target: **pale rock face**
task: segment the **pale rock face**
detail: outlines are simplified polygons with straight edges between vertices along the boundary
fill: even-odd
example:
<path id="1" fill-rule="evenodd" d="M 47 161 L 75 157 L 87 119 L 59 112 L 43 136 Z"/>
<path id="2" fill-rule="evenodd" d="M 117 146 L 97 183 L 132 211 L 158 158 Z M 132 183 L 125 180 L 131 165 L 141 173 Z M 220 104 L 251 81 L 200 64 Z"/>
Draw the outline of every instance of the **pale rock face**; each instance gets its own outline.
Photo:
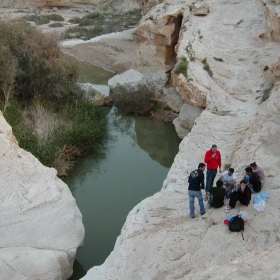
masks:
<path id="1" fill-rule="evenodd" d="M 57 178 L 55 170 L 44 166 L 31 154 L 19 148 L 17 142 L 12 133 L 12 129 L 6 122 L 1 114 L 0 121 L 1 132 L 0 137 L 1 152 L 0 161 L 1 170 L 0 183 L 1 192 L 0 215 L 1 238 L 0 242 L 1 268 L 1 276 L 6 275 L 5 279 L 66 279 L 70 277 L 77 248 L 83 243 L 84 231 L 81 214 L 66 184 Z"/>
<path id="2" fill-rule="evenodd" d="M 188 78 L 172 75 L 174 84 L 178 86 L 181 97 L 186 84 L 190 88 L 184 99 L 185 102 L 205 109 L 197 119 L 189 134 L 182 140 L 178 153 L 163 184 L 162 191 L 143 201 L 132 209 L 127 218 L 114 249 L 103 265 L 91 269 L 83 279 L 90 280 L 116 279 L 120 280 L 137 279 L 153 280 L 158 279 L 223 279 L 231 278 L 238 279 L 279 279 L 279 274 L 277 261 L 279 257 L 279 216 L 277 211 L 280 197 L 279 184 L 280 177 L 278 169 L 280 162 L 279 142 L 280 136 L 280 82 L 277 83 L 279 54 L 279 43 L 258 38 L 260 34 L 265 34 L 269 29 L 262 2 L 258 0 L 242 1 L 199 1 L 199 5 L 207 2 L 210 6 L 210 13 L 204 17 L 192 16 L 188 10 L 184 11 L 182 29 L 176 49 L 178 59 L 185 56 L 189 59 Z M 222 209 L 208 209 L 203 218 L 199 214 L 199 209 L 197 199 L 195 203 L 195 219 L 189 218 L 189 205 L 187 191 L 187 183 L 189 174 L 204 158 L 205 153 L 213 143 L 217 144 L 222 156 L 222 169 L 229 165 L 235 168 L 238 182 L 244 175 L 244 168 L 251 162 L 256 161 L 259 166 L 263 168 L 267 178 L 263 190 L 269 193 L 270 197 L 263 213 L 258 212 L 253 208 L 253 199 L 247 208 L 238 203 L 230 213 L 234 215 L 242 211 L 247 211 L 250 223 L 245 225 L 244 241 L 240 233 L 231 233 L 223 222 L 228 214 Z M 212 77 L 204 70 L 202 61 L 205 57 L 213 73 Z M 191 62 L 186 48 L 190 43 L 194 52 L 195 59 Z M 146 42 L 152 43 L 151 34 L 157 34 L 156 28 L 153 33 L 148 33 Z M 155 22 L 151 26 L 157 27 L 159 15 L 153 17 Z M 270 94 L 264 98 L 263 93 L 269 89 Z M 182 1 L 187 8 L 189 1 Z M 156 13 L 157 6 L 150 11 Z M 263 70 L 268 65 L 269 71 Z M 174 10 L 177 3 L 173 1 Z"/>
<path id="3" fill-rule="evenodd" d="M 265 14 L 267 18 L 268 30 L 265 34 L 268 39 L 272 41 L 280 41 L 280 6 L 275 4 L 271 3 L 271 1 L 267 1 L 265 7 Z"/>
<path id="4" fill-rule="evenodd" d="M 197 117 L 199 117 L 203 110 L 201 108 L 192 106 L 188 104 L 184 104 L 181 108 L 178 118 L 174 119 L 173 123 L 175 127 L 175 129 L 179 137 L 182 139 L 189 133 L 193 126 Z"/>
<path id="5" fill-rule="evenodd" d="M 181 123 L 181 119 L 178 117 L 174 119 L 173 122 L 172 122 L 175 128 L 177 134 L 179 138 L 183 139 L 190 131 L 190 129 L 188 129 L 182 126 Z"/>
<path id="6" fill-rule="evenodd" d="M 152 67 L 158 67 L 166 71 L 170 71 L 175 66 L 174 48 L 178 41 L 179 32 L 182 19 L 183 9 L 184 4 L 173 6 L 175 5 L 168 5 L 160 4 L 147 13 L 140 22 L 137 31 L 137 42 L 139 47 L 136 51 L 134 62 L 134 68 L 139 68 L 147 66 Z"/>
<path id="7" fill-rule="evenodd" d="M 109 78 L 108 84 L 110 88 L 111 89 L 109 90 L 114 92 L 114 88 L 118 86 L 130 87 L 132 91 L 133 90 L 138 90 L 136 89 L 140 86 L 146 86 L 146 82 L 145 78 L 143 74 L 133 69 L 131 69 L 119 75 L 116 75 L 110 79 Z"/>
<path id="8" fill-rule="evenodd" d="M 200 7 L 196 8 L 193 12 L 194 15 L 199 16 L 206 16 L 210 11 L 210 5 L 207 3 L 203 3 Z"/>
<path id="9" fill-rule="evenodd" d="M 180 120 L 181 118 L 180 125 L 183 127 L 189 129 L 191 129 L 193 126 L 197 117 L 199 117 L 203 110 L 201 108 L 192 106 L 187 104 L 184 104 L 181 109 L 179 115 Z"/>
<path id="10" fill-rule="evenodd" d="M 112 103 L 112 101 L 110 97 L 109 96 L 109 91 L 108 93 L 96 87 L 96 86 L 89 83 L 78 83 L 84 94 L 85 99 L 89 101 L 91 103 L 97 106 L 111 105 Z"/>
<path id="11" fill-rule="evenodd" d="M 152 7 L 153 7 L 165 1 L 163 0 L 138 0 L 136 1 L 140 4 L 139 5 L 145 15 Z"/>
<path id="12" fill-rule="evenodd" d="M 58 8 L 56 7 L 63 8 L 72 8 L 77 7 L 86 8 L 86 7 L 95 9 L 96 8 L 102 8 L 111 1 L 98 0 L 2 0 L 0 3 L 0 8 L 16 8 L 14 9 L 38 7 L 39 9 L 44 8 L 53 8 L 51 7 Z M 116 2 L 112 1 L 110 3 L 118 9 L 125 11 L 139 8 L 139 5 L 136 0 L 125 0 Z"/>

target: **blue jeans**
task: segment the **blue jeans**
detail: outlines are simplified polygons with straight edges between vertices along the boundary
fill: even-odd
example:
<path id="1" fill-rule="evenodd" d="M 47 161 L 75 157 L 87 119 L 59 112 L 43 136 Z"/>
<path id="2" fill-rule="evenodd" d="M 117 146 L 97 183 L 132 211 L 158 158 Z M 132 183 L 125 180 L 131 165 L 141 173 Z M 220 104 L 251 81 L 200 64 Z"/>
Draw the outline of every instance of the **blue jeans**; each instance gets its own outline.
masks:
<path id="1" fill-rule="evenodd" d="M 204 206 L 202 193 L 203 192 L 199 191 L 188 190 L 189 200 L 190 216 L 190 217 L 194 217 L 195 216 L 194 209 L 195 211 L 194 202 L 195 196 L 198 199 L 200 208 L 200 214 L 206 213 L 205 212 Z"/>
<path id="2" fill-rule="evenodd" d="M 217 170 L 211 169 L 207 169 L 206 178 L 206 187 L 205 191 L 208 192 L 213 186 L 214 180 L 216 176 L 217 172 Z"/>

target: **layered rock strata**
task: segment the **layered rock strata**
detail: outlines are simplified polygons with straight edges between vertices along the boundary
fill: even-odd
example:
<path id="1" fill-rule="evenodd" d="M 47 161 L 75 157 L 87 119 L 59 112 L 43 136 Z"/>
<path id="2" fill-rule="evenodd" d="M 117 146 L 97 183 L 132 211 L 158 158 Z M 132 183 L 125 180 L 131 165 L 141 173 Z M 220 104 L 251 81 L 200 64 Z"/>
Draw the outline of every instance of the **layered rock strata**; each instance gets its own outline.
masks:
<path id="1" fill-rule="evenodd" d="M 72 273 L 72 268 L 77 248 L 83 243 L 84 231 L 81 214 L 69 189 L 56 175 L 56 169 L 45 167 L 33 156 L 19 147 L 10 127 L 0 114 L 0 144 L 1 148 L 0 163 L 1 168 L 0 185 L 1 192 L 0 209 L 0 226 L 1 230 L 0 251 L 0 279 L 68 279 Z"/>
<path id="2" fill-rule="evenodd" d="M 204 109 L 187 136 L 181 142 L 179 151 L 163 185 L 162 191 L 138 204 L 129 214 L 113 251 L 103 265 L 91 269 L 83 279 L 120 279 L 225 279 L 229 277 L 236 279 L 278 279 L 280 275 L 276 265 L 280 250 L 279 243 L 280 233 L 278 225 L 278 204 L 280 197 L 278 167 L 280 163 L 279 141 L 280 133 L 280 85 L 278 73 L 280 44 L 275 40 L 266 40 L 258 35 L 266 33 L 270 30 L 262 1 L 257 0 L 241 1 L 196 1 L 193 8 L 198 8 L 205 3 L 209 3 L 209 14 L 195 17 L 189 9 L 190 1 L 166 1 L 165 6 L 181 12 L 183 17 L 181 30 L 175 51 L 178 59 L 185 57 L 188 61 L 187 75 L 172 73 L 173 83 L 177 86 L 184 102 Z M 223 222 L 228 214 L 222 209 L 207 209 L 207 213 L 201 218 L 197 201 L 195 219 L 189 217 L 187 186 L 188 174 L 203 160 L 205 151 L 215 143 L 222 154 L 223 171 L 229 166 L 234 167 L 239 181 L 244 176 L 244 168 L 253 160 L 264 169 L 267 178 L 263 190 L 269 193 L 270 197 L 263 212 L 257 212 L 253 207 L 253 200 L 247 207 L 237 204 L 230 214 L 236 214 L 243 210 L 249 214 L 249 223 L 245 225 L 244 241 L 240 233 L 231 233 Z M 151 29 L 141 33 L 146 49 L 153 49 L 156 57 L 156 45 L 148 46 L 165 27 L 166 21 L 161 26 L 157 20 L 160 16 L 161 6 L 157 5 L 150 11 L 153 16 Z M 164 63 L 159 63 L 158 67 L 164 71 L 165 67 Z M 164 56 L 158 56 L 162 62 Z"/>

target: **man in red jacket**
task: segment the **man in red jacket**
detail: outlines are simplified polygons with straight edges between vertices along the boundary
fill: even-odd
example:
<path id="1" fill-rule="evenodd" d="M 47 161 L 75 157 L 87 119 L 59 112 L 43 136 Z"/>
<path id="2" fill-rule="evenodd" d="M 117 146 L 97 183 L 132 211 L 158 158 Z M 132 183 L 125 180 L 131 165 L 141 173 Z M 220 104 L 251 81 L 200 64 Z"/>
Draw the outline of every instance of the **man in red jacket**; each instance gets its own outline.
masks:
<path id="1" fill-rule="evenodd" d="M 215 177 L 216 176 L 218 167 L 219 167 L 219 172 L 221 172 L 221 156 L 220 151 L 217 150 L 217 145 L 213 144 L 211 149 L 209 150 L 205 153 L 204 162 L 205 162 L 207 166 L 206 181 L 206 187 L 205 191 L 208 192 L 213 186 L 213 184 Z"/>

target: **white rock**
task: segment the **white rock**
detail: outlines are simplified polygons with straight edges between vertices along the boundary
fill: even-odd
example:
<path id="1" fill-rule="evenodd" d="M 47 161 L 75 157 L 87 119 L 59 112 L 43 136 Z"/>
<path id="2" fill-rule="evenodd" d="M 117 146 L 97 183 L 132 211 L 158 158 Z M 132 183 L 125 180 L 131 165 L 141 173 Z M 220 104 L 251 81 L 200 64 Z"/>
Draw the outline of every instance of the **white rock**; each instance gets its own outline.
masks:
<path id="1" fill-rule="evenodd" d="M 82 90 L 85 98 L 87 100 L 93 104 L 98 106 L 109 105 L 113 102 L 109 96 L 109 90 L 107 90 L 107 87 L 103 86 L 103 87 L 96 85 L 95 85 L 88 83 L 78 83 L 78 84 Z"/>
<path id="2" fill-rule="evenodd" d="M 109 78 L 108 84 L 110 88 L 110 90 L 114 91 L 114 88 L 118 86 L 120 86 L 129 87 L 132 91 L 136 91 L 137 90 L 139 86 L 146 86 L 146 81 L 144 75 L 137 71 L 133 69 L 131 69 L 119 75 L 116 75 L 110 79 Z"/>
<path id="3" fill-rule="evenodd" d="M 12 129 L 0 114 L 0 145 L 1 149 L 0 162 L 1 169 L 0 184 L 1 193 L 0 214 L 1 240 L 0 238 L 1 277 L 5 275 L 4 279 L 66 279 L 72 274 L 72 267 L 77 248 L 83 243 L 84 231 L 81 214 L 69 189 L 56 175 L 55 169 L 45 167 L 31 154 L 19 148 L 17 142 L 12 133 Z"/>
<path id="4" fill-rule="evenodd" d="M 178 117 L 174 119 L 173 122 L 172 122 L 175 128 L 177 134 L 179 138 L 183 139 L 190 131 L 190 129 L 183 127 L 181 124 L 182 121 L 180 117 Z"/>
<path id="5" fill-rule="evenodd" d="M 91 269 L 83 279 L 90 280 L 120 279 L 124 280 L 133 279 L 223 279 L 232 278 L 278 279 L 277 261 L 280 253 L 278 238 L 279 215 L 277 211 L 280 197 L 279 185 L 280 177 L 278 170 L 280 163 L 279 141 L 280 137 L 280 85 L 277 81 L 277 62 L 279 58 L 279 43 L 262 40 L 258 36 L 268 30 L 263 4 L 259 1 L 216 1 L 211 1 L 211 12 L 205 17 L 190 16 L 189 11 L 185 10 L 181 35 L 176 49 L 178 58 L 187 56 L 186 47 L 190 41 L 195 54 L 195 60 L 189 63 L 188 78 L 179 76 L 178 81 L 173 75 L 173 80 L 185 102 L 205 109 L 197 119 L 190 133 L 182 140 L 178 153 L 163 185 L 162 191 L 136 205 L 129 214 L 120 234 L 118 245 L 102 265 Z M 213 143 L 217 144 L 222 156 L 223 171 L 229 163 L 236 171 L 238 181 L 244 176 L 244 169 L 250 162 L 255 161 L 264 169 L 267 178 L 264 189 L 270 196 L 264 212 L 259 213 L 254 209 L 252 201 L 247 208 L 239 204 L 229 213 L 234 215 L 242 211 L 247 211 L 250 221 L 245 227 L 244 241 L 240 233 L 231 233 L 223 222 L 228 214 L 222 209 L 207 209 L 207 213 L 202 218 L 199 214 L 198 201 L 195 202 L 196 212 L 196 219 L 189 219 L 189 206 L 187 193 L 188 175 L 204 158 L 205 153 Z M 156 16 L 157 6 L 146 15 L 152 16 L 150 25 L 154 28 L 153 34 L 157 34 L 157 29 L 163 28 L 158 20 L 160 16 Z M 206 57 L 213 74 L 212 79 L 203 68 L 202 61 Z M 269 98 L 262 102 L 262 91 L 267 88 L 273 86 Z M 264 75 L 263 65 L 275 66 L 274 73 Z M 150 37 L 143 36 L 142 45 L 152 42 Z M 177 1 L 166 1 L 163 5 L 172 4 L 176 8 Z M 223 62 L 215 60 L 214 57 L 223 59 Z M 192 3 L 183 0 L 185 6 Z"/>
<path id="6" fill-rule="evenodd" d="M 193 126 L 197 117 L 202 113 L 203 109 L 186 104 L 184 104 L 181 108 L 179 115 L 180 120 L 180 124 L 182 127 L 188 129 L 190 131 Z"/>

